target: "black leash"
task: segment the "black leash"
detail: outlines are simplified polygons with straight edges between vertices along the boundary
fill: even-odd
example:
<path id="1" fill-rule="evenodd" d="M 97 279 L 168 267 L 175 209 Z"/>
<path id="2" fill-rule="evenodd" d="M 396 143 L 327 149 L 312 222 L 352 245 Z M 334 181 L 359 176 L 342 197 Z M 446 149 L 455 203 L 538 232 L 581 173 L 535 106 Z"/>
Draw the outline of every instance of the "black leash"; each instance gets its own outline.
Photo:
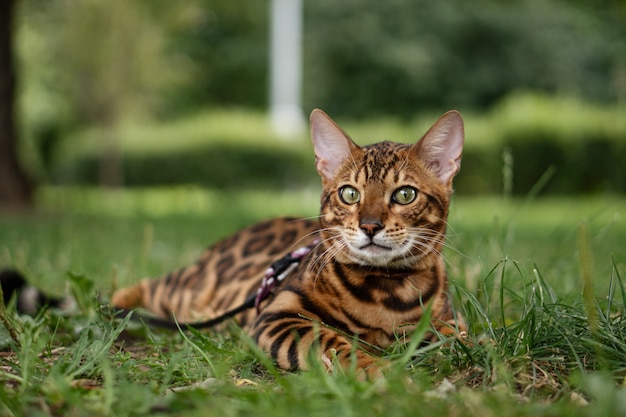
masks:
<path id="1" fill-rule="evenodd" d="M 184 323 L 180 323 L 170 320 L 136 313 L 136 310 L 130 310 L 113 307 L 113 313 L 116 318 L 125 318 L 132 314 L 131 319 L 135 321 L 140 321 L 150 326 L 176 330 L 183 328 L 190 328 L 198 330 L 210 328 L 215 326 L 234 316 L 251 308 L 256 307 L 258 314 L 260 311 L 260 306 L 261 302 L 267 299 L 277 285 L 281 282 L 296 268 L 303 258 L 311 252 L 315 246 L 319 244 L 321 240 L 317 239 L 309 245 L 298 249 L 273 262 L 270 267 L 266 270 L 259 287 L 256 292 L 246 298 L 242 304 L 214 318 L 202 322 Z"/>
<path id="2" fill-rule="evenodd" d="M 123 319 L 130 315 L 132 321 L 141 322 L 151 327 L 157 327 L 172 330 L 191 328 L 198 330 L 205 329 L 213 327 L 238 314 L 250 308 L 254 307 L 256 299 L 256 293 L 249 297 L 239 306 L 215 318 L 200 322 L 184 323 L 186 322 L 179 323 L 175 321 L 152 316 L 149 316 L 139 313 L 135 310 L 129 310 L 117 307 L 113 307 L 113 314 L 115 318 Z"/>

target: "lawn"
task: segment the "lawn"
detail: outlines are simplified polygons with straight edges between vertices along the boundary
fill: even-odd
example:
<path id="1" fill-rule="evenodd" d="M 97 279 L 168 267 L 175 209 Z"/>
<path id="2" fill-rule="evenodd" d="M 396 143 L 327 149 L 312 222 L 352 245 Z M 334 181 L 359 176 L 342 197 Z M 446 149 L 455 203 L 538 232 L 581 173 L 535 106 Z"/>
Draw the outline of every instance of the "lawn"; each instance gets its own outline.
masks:
<path id="1" fill-rule="evenodd" d="M 622 387 L 626 373 L 626 322 L 623 315 L 626 272 L 626 201 L 623 197 L 563 198 L 512 200 L 496 197 L 455 197 L 449 220 L 449 245 L 445 253 L 455 306 L 467 317 L 472 329 L 466 343 L 442 343 L 418 348 L 397 346 L 388 353 L 394 364 L 385 381 L 359 382 L 350 373 L 327 375 L 319 369 L 297 374 L 278 372 L 234 325 L 225 332 L 185 333 L 149 329 L 137 323 L 115 320 L 98 308 L 115 286 L 125 285 L 147 275 L 157 275 L 193 261 L 208 244 L 253 221 L 282 214 L 316 215 L 317 189 L 308 189 L 277 193 L 255 190 L 211 191 L 192 187 L 111 191 L 47 187 L 39 190 L 37 212 L 0 216 L 0 265 L 20 268 L 32 282 L 57 294 L 68 288 L 78 299 L 79 310 L 72 316 L 53 311 L 36 318 L 14 317 L 18 341 L 13 341 L 4 329 L 0 330 L 0 416 L 23 415 L 148 415 L 223 416 L 362 415 L 539 416 L 613 416 L 626 414 L 626 392 Z"/>

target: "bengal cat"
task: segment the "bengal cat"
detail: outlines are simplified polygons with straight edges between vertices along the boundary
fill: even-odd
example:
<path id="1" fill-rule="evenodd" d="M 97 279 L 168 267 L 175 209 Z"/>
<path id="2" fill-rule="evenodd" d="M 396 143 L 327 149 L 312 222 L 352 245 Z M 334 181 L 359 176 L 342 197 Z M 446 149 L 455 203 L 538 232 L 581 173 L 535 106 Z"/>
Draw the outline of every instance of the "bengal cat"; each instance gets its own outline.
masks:
<path id="1" fill-rule="evenodd" d="M 222 314 L 256 292 L 266 268 L 274 261 L 296 248 L 320 241 L 262 305 L 258 314 L 253 308 L 235 317 L 260 347 L 283 369 L 307 369 L 309 358 L 318 358 L 330 369 L 334 366 L 349 367 L 355 357 L 357 370 L 370 378 L 379 375 L 378 359 L 362 349 L 386 348 L 399 339 L 408 338 L 429 304 L 433 331 L 449 336 L 467 330 L 462 318 L 454 314 L 449 300 L 446 270 L 442 257 L 452 180 L 459 170 L 464 136 L 463 120 L 458 112 L 451 111 L 443 115 L 416 144 L 410 145 L 387 141 L 362 147 L 354 143 L 330 117 L 319 109 L 311 113 L 311 131 L 317 170 L 322 180 L 321 208 L 318 220 L 287 218 L 274 219 L 251 226 L 209 248 L 195 264 L 155 280 L 146 279 L 131 287 L 119 289 L 112 296 L 112 304 L 127 309 L 143 307 L 160 316 L 190 322 Z"/>

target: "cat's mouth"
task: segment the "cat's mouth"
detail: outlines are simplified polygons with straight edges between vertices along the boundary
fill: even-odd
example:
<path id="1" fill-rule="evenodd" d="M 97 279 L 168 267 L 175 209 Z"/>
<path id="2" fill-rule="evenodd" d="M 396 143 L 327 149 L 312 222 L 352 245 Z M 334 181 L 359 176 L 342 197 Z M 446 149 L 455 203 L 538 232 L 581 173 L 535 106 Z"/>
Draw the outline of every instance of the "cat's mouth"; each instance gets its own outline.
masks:
<path id="1" fill-rule="evenodd" d="M 360 250 L 364 250 L 377 252 L 384 251 L 391 251 L 392 249 L 391 247 L 383 246 L 372 242 L 369 243 L 359 248 Z"/>

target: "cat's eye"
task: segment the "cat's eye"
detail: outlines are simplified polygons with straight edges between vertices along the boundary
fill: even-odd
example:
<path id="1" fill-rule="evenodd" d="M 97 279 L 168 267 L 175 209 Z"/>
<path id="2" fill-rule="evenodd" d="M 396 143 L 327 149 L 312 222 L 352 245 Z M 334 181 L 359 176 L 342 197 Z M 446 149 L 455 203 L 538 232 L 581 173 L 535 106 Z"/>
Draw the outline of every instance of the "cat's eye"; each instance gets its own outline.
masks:
<path id="1" fill-rule="evenodd" d="M 417 190 L 412 187 L 405 186 L 398 189 L 393 193 L 392 198 L 394 202 L 404 205 L 409 204 L 414 201 L 417 195 Z"/>
<path id="2" fill-rule="evenodd" d="M 340 188 L 339 193 L 340 199 L 345 203 L 350 205 L 358 203 L 360 200 L 360 192 L 351 186 L 344 186 Z"/>

